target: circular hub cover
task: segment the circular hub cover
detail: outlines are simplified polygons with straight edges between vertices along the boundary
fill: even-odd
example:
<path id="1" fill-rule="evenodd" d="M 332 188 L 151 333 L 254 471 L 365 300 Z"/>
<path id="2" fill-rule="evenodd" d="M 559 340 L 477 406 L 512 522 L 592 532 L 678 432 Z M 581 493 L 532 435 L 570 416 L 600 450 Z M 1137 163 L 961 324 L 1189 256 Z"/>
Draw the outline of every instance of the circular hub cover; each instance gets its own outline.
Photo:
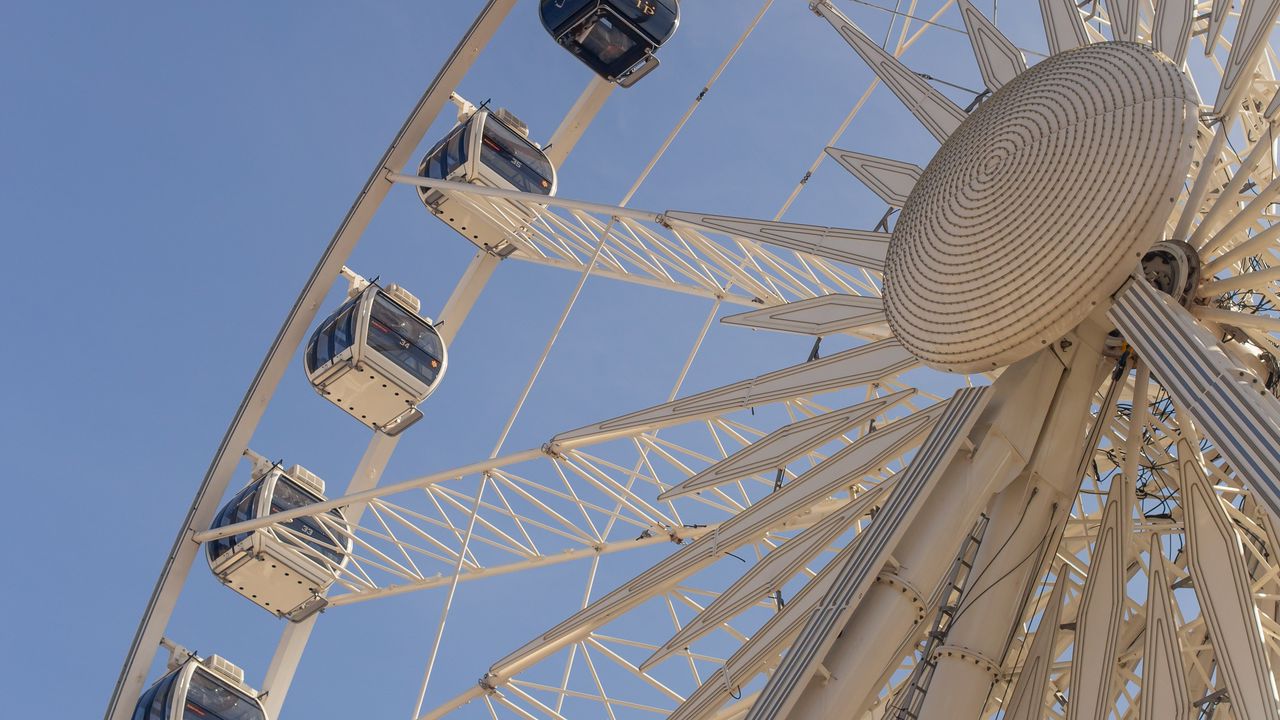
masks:
<path id="1" fill-rule="evenodd" d="M 989 98 L 950 136 L 924 172 L 905 203 L 888 249 L 883 295 L 890 325 L 902 343 L 925 364 L 951 372 L 977 372 L 1004 366 L 1028 356 L 1075 327 L 1120 286 L 1152 244 L 1160 240 L 1191 160 L 1198 105 L 1191 83 L 1166 57 L 1138 44 L 1111 42 L 1083 47 L 1051 57 L 1021 74 Z"/>

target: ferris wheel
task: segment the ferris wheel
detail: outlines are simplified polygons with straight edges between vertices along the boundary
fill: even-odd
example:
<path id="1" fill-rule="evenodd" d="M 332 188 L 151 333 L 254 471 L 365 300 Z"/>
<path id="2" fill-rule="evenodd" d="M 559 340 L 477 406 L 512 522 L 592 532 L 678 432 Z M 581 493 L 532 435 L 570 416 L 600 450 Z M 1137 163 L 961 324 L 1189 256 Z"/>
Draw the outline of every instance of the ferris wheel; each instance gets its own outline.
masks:
<path id="1" fill-rule="evenodd" d="M 813 718 L 1280 718 L 1280 332 L 1275 127 L 1280 121 L 1280 60 L 1272 43 L 1280 0 L 1039 0 L 1047 54 L 1020 47 L 987 10 L 968 0 L 856 4 L 892 16 L 898 32 L 872 39 L 837 0 L 813 0 L 814 30 L 837 34 L 876 77 L 776 216 L 756 217 L 630 207 L 633 196 L 774 3 L 766 1 L 617 205 L 561 197 L 559 169 L 609 97 L 663 71 L 662 47 L 680 36 L 677 0 L 539 0 L 541 29 L 594 77 L 556 130 L 540 144 L 515 110 L 471 101 L 455 91 L 470 65 L 509 15 L 515 0 L 490 0 L 466 32 L 370 176 L 284 322 L 201 484 L 144 614 L 107 710 L 107 720 L 275 720 L 286 715 L 289 688 L 321 614 L 422 591 L 444 597 L 414 708 L 413 718 L 670 718 L 682 720 Z M 669 397 L 578 428 L 548 428 L 545 444 L 513 451 L 504 444 L 586 282 L 594 276 L 708 299 L 712 305 Z M 382 484 L 388 459 L 431 413 L 430 395 L 448 381 L 449 348 L 498 265 L 510 261 L 560 268 L 574 288 L 489 457 Z M 463 687 L 430 684 L 451 650 L 443 640 L 459 585 L 572 563 L 591 568 L 579 602 L 508 644 Z M 435 314 L 393 270 L 346 267 L 354 246 L 390 192 L 413 193 L 432 222 L 473 244 L 476 255 Z M 346 489 L 250 443 L 277 385 L 298 356 L 315 393 L 373 433 Z M 234 657 L 188 651 L 166 629 L 200 555 L 230 602 L 250 603 L 279 618 L 283 635 L 263 677 L 248 679 Z M 715 318 L 727 326 L 813 337 L 809 358 L 751 376 L 726 368 L 726 384 L 688 393 L 680 386 Z M 885 212 L 868 230 L 781 220 L 818 165 L 830 159 L 877 196 Z M 894 139 L 844 134 L 882 84 L 938 143 L 924 167 L 893 156 Z M 977 61 L 981 89 L 962 105 L 901 56 L 941 33 L 963 34 Z M 458 122 L 438 139 L 426 131 L 447 107 Z M 322 308 L 331 287 L 346 285 L 345 301 Z M 248 484 L 231 486 L 242 459 L 249 468 Z"/>

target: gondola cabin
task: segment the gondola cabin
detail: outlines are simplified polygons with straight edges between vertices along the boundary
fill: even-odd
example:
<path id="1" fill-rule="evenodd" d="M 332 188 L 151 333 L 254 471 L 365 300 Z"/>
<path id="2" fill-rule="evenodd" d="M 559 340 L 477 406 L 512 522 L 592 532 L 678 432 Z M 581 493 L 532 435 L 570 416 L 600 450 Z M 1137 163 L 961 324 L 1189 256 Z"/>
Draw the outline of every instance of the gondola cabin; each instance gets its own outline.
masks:
<path id="1" fill-rule="evenodd" d="M 336 579 L 351 551 L 351 541 L 346 532 L 349 526 L 341 510 L 334 509 L 320 517 L 304 517 L 211 541 L 206 545 L 209 567 L 221 582 L 265 609 L 295 622 L 303 620 L 327 604 L 323 594 Z M 259 476 L 235 495 L 215 516 L 213 529 L 324 501 L 324 482 L 301 466 L 295 465 L 287 469 L 273 465 L 254 474 Z"/>
<path id="2" fill-rule="evenodd" d="M 430 320 L 418 315 L 420 304 L 416 297 L 394 284 L 383 289 L 370 283 L 318 325 L 305 350 L 304 366 L 311 384 L 318 393 L 367 426 L 389 435 L 397 435 L 423 416 L 417 406 L 435 390 L 447 367 L 446 346 Z"/>
<path id="3" fill-rule="evenodd" d="M 245 684 L 243 670 L 217 655 L 212 655 L 204 660 L 191 656 L 161 678 L 142 694 L 131 720 L 267 720 L 267 716 L 255 690 Z"/>
<path id="4" fill-rule="evenodd" d="M 679 23 L 679 3 L 675 0 L 540 0 L 541 23 L 556 41 L 603 78 L 628 88 L 659 65 L 655 53 L 674 33 Z"/>
<path id="5" fill-rule="evenodd" d="M 529 140 L 527 126 L 505 109 L 476 108 L 458 97 L 455 101 L 464 107 L 459 124 L 427 153 L 419 167 L 419 176 L 553 197 L 556 189 L 556 171 L 539 146 Z M 526 207 L 511 201 L 443 192 L 436 189 L 419 187 L 420 198 L 429 210 L 478 247 L 502 256 L 508 255 L 518 249 L 517 237 L 536 216 Z"/>

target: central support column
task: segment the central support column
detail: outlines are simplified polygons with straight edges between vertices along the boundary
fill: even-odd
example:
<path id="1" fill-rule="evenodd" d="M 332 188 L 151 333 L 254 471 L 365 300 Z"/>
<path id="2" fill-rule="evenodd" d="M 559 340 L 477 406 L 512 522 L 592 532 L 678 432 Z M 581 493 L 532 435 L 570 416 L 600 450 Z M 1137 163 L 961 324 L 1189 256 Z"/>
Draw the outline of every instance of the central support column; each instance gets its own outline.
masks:
<path id="1" fill-rule="evenodd" d="M 1094 392 L 1113 363 L 1088 347 L 1081 348 L 1068 370 L 1032 460 L 1023 476 L 993 498 L 988 511 L 991 519 L 969 583 L 949 631 L 918 717 L 923 720 L 979 717 L 995 681 L 1014 627 L 1020 620 L 1020 605 L 1030 577 L 1040 571 L 1046 553 L 1053 553 L 1079 483 L 1082 458 L 1093 453 L 1085 432 Z M 1108 413 L 1102 412 L 1100 422 L 1107 422 Z"/>
<path id="2" fill-rule="evenodd" d="M 885 568 L 885 574 L 927 598 L 931 596 L 953 561 L 954 553 L 991 496 L 1022 475 L 1034 452 L 1051 409 L 1067 391 L 1063 361 L 1049 349 L 1008 368 L 994 384 L 992 398 L 970 437 L 974 448 L 969 456 L 958 456 L 947 469 L 893 553 L 895 564 Z M 822 661 L 825 671 L 811 679 L 787 716 L 794 718 L 860 718 L 899 659 L 898 650 L 904 638 L 918 637 L 925 629 L 918 625 L 921 615 L 910 597 L 887 583 L 876 583 L 864 597 Z"/>

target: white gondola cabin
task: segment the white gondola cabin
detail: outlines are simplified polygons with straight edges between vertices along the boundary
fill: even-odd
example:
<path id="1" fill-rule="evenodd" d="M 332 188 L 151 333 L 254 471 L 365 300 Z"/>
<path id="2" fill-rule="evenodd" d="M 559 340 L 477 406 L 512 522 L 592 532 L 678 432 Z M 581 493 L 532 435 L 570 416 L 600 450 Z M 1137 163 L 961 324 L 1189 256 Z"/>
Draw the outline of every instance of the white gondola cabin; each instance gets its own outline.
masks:
<path id="1" fill-rule="evenodd" d="M 556 189 L 556 170 L 539 146 L 529 140 L 527 126 L 512 114 L 503 109 L 476 108 L 460 98 L 453 97 L 461 108 L 458 124 L 426 154 L 419 167 L 419 176 L 553 197 Z M 534 220 L 534 216 L 526 206 L 504 200 L 462 196 L 420 186 L 419 196 L 429 210 L 478 247 L 503 256 L 519 249 L 510 236 Z"/>
<path id="2" fill-rule="evenodd" d="M 419 315 L 420 304 L 417 298 L 394 284 L 384 289 L 369 283 L 318 326 L 306 347 L 304 364 L 309 380 L 316 391 L 365 425 L 388 435 L 397 435 L 423 416 L 417 406 L 436 389 L 447 368 L 447 352 L 444 342 L 430 320 Z"/>
<path id="3" fill-rule="evenodd" d="M 351 549 L 348 524 L 340 508 L 319 516 L 297 518 L 275 526 L 270 526 L 212 541 L 207 544 L 207 555 L 211 571 L 226 585 L 265 609 L 297 623 L 326 606 L 324 594 L 347 562 Z M 234 496 L 215 516 L 213 529 L 324 501 L 324 482 L 306 469 L 296 465 L 286 470 L 278 465 L 255 468 L 256 478 Z"/>
<path id="4" fill-rule="evenodd" d="M 540 0 L 540 17 L 543 25 L 555 40 L 600 76 L 623 87 L 629 87 L 657 67 L 659 63 L 654 53 L 674 34 L 679 22 L 679 3 L 675 0 Z"/>
<path id="5" fill-rule="evenodd" d="M 243 670 L 217 655 L 202 659 L 192 655 L 172 669 L 142 694 L 130 720 L 267 720 L 266 713 L 254 689 L 245 684 Z"/>

